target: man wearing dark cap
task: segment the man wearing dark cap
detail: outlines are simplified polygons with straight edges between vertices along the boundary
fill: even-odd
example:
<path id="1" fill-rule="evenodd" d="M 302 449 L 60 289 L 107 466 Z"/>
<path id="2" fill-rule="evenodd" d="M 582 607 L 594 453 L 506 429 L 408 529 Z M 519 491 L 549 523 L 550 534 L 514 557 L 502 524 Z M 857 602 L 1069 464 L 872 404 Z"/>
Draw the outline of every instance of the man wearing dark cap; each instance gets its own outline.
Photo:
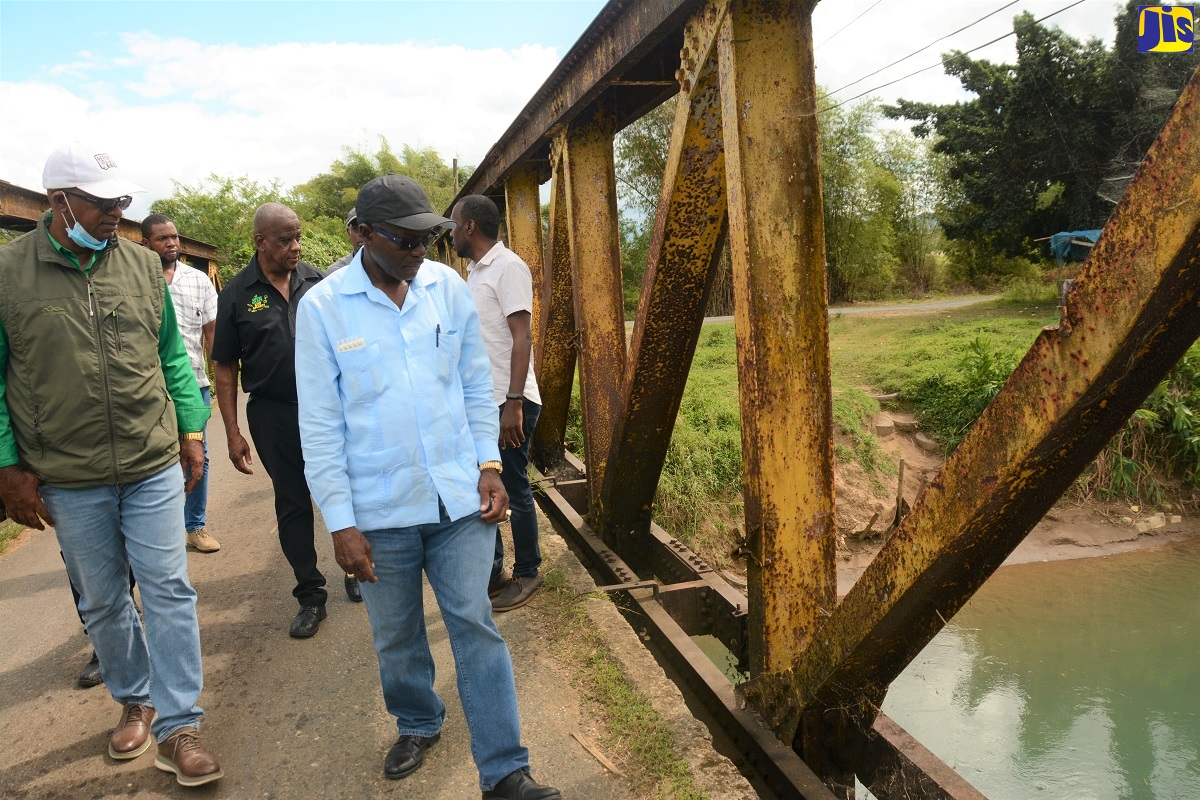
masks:
<path id="1" fill-rule="evenodd" d="M 133 193 L 145 190 L 123 177 L 114 160 L 76 142 L 50 154 L 42 179 L 51 206 L 32 231 L 0 248 L 0 504 L 17 523 L 40 530 L 53 525 L 71 581 L 81 594 L 78 607 L 98 656 L 103 679 L 123 713 L 108 742 L 108 754 L 119 761 L 137 758 L 157 740 L 156 768 L 175 774 L 180 785 L 199 786 L 223 777 L 221 767 L 199 739 L 202 669 L 195 594 L 187 573 L 184 497 L 203 474 L 202 428 L 209 417 L 194 376 L 157 257 L 143 248 L 119 241 L 116 230 Z M 145 631 L 130 594 L 130 570 L 139 584 L 145 618 Z"/>
<path id="2" fill-rule="evenodd" d="M 347 234 L 352 246 L 352 252 L 340 258 L 327 268 L 327 274 L 331 273 L 349 264 L 362 245 L 362 240 L 358 230 L 358 224 L 356 210 L 352 208 L 348 214 L 346 220 L 346 226 Z"/>
<path id="3" fill-rule="evenodd" d="M 314 513 L 305 479 L 297 417 L 295 358 L 295 312 L 301 297 L 324 276 L 313 266 L 301 260 L 301 223 L 293 210 L 279 203 L 266 203 L 255 212 L 253 233 L 256 251 L 247 266 L 226 283 L 219 294 L 212 355 L 218 403 L 226 431 L 229 458 L 238 471 L 252 475 L 250 447 L 238 424 L 237 396 L 239 383 L 250 396 L 246 409 L 249 432 L 272 483 L 280 546 L 294 573 L 296 584 L 293 593 L 301 608 L 290 624 L 289 635 L 296 639 L 313 637 L 326 617 L 326 579 L 318 568 L 314 537 Z"/>
<path id="4" fill-rule="evenodd" d="M 434 690 L 434 667 L 424 624 L 422 572 L 431 584 L 453 647 L 459 693 L 485 800 L 558 800 L 559 790 L 536 783 L 530 775 L 528 750 L 522 745 L 511 656 L 492 619 L 486 586 L 492 562 L 496 524 L 507 517 L 508 499 L 500 477 L 498 418 L 492 400 L 491 368 L 471 293 L 461 278 L 447 266 L 423 259 L 434 230 L 453 223 L 432 212 L 423 189 L 408 177 L 389 175 L 369 181 L 359 192 L 356 205 L 363 246 L 350 264 L 311 290 L 299 306 L 296 363 L 306 476 L 333 538 L 337 563 L 360 579 L 376 648 L 385 703 L 397 722 L 399 738 L 384 760 L 385 777 L 400 779 L 419 769 L 427 750 L 439 740 L 446 706 Z"/>

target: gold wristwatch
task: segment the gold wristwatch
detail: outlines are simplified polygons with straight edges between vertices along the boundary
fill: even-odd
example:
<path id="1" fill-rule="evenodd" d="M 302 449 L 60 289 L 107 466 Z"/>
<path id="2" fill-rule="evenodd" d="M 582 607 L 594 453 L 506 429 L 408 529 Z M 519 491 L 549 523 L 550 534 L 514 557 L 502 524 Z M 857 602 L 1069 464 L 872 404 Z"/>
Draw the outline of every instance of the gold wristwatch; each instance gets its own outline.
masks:
<path id="1" fill-rule="evenodd" d="M 503 471 L 502 463 L 496 459 L 479 464 L 480 471 L 489 469 L 493 469 L 500 473 Z"/>
<path id="2" fill-rule="evenodd" d="M 203 441 L 204 437 L 203 432 L 188 432 L 180 434 L 181 440 Z"/>

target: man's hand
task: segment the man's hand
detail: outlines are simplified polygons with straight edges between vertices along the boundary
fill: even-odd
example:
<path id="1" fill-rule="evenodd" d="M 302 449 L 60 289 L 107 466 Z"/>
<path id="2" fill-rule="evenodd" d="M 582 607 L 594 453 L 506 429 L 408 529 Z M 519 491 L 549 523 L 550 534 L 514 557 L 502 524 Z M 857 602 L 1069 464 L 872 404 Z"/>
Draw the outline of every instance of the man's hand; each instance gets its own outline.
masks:
<path id="1" fill-rule="evenodd" d="M 480 510 L 482 519 L 486 522 L 497 523 L 507 520 L 511 515 L 508 510 L 509 500 L 507 493 L 502 483 L 500 475 L 495 469 L 486 469 L 481 471 L 478 486 L 481 502 Z"/>
<path id="2" fill-rule="evenodd" d="M 499 447 L 504 448 L 519 448 L 524 441 L 525 437 L 523 429 L 523 402 L 514 400 L 507 400 L 501 413 Z"/>
<path id="3" fill-rule="evenodd" d="M 38 490 L 40 482 L 36 476 L 17 465 L 0 468 L 0 500 L 3 504 L 9 517 L 21 525 L 38 530 L 44 530 L 46 524 L 53 526 L 54 522 L 43 501 Z"/>
<path id="4" fill-rule="evenodd" d="M 252 458 L 250 447 L 244 436 L 239 433 L 231 433 L 227 438 L 228 454 L 233 465 L 238 471 L 248 475 L 254 474 L 251 468 Z"/>
<path id="5" fill-rule="evenodd" d="M 336 562 L 347 575 L 353 575 L 361 582 L 376 583 L 378 580 L 373 571 L 372 549 L 370 543 L 356 527 L 349 527 L 332 532 Z"/>
<path id="6" fill-rule="evenodd" d="M 203 477 L 204 459 L 203 443 L 199 440 L 189 439 L 182 439 L 180 443 L 180 463 L 185 479 L 185 492 L 191 492 Z"/>

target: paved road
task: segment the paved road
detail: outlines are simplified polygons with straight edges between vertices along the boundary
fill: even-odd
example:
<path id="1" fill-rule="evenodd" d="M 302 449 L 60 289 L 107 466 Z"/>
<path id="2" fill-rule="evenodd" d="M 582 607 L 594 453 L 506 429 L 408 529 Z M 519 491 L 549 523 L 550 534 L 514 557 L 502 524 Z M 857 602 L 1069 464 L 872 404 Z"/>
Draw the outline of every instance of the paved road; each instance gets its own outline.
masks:
<path id="1" fill-rule="evenodd" d="M 404 797 L 414 800 L 461 800 L 480 796 L 456 689 L 453 665 L 444 626 L 426 586 L 427 625 L 438 667 L 437 687 L 449 706 L 444 735 L 419 772 L 399 783 L 382 779 L 382 758 L 396 737 L 394 724 L 384 708 L 365 609 L 346 600 L 327 535 L 318 535 L 320 567 L 331 580 L 329 617 L 313 640 L 291 640 L 285 632 L 295 609 L 291 572 L 277 545 L 270 485 L 260 465 L 252 478 L 236 473 L 228 461 L 219 417 L 213 424 L 210 529 L 223 545 L 218 554 L 189 553 L 190 572 L 197 591 L 206 683 L 202 699 L 205 739 L 221 760 L 227 777 L 212 786 L 187 791 L 153 766 L 153 749 L 134 761 L 115 763 L 105 753 L 108 735 L 121 710 L 102 687 L 78 690 L 73 681 L 91 652 L 74 611 L 53 533 L 38 533 L 0 559 L 0 781 L 0 798 L 7 800 L 75 800 L 79 798 L 263 798 L 296 799 Z M 520 610 L 497 619 L 514 654 L 525 743 L 531 750 L 536 777 L 564 789 L 564 798 L 620 800 L 627 790 L 571 738 L 570 731 L 594 729 L 567 678 L 545 650 L 544 634 Z"/>
<path id="2" fill-rule="evenodd" d="M 830 315 L 854 315 L 883 313 L 902 314 L 915 314 L 938 310 L 953 309 L 1000 299 L 998 295 L 988 296 L 975 296 L 950 300 L 886 305 L 871 305 L 837 306 L 828 308 Z M 734 322 L 734 316 L 705 317 L 705 324 L 728 322 Z"/>

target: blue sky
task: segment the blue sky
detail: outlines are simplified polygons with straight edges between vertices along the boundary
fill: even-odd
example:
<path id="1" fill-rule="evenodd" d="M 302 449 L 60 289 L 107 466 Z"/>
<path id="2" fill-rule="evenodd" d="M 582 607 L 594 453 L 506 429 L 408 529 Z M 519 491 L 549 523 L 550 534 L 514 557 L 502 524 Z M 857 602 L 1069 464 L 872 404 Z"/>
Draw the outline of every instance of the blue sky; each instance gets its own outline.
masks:
<path id="1" fill-rule="evenodd" d="M 173 181 L 194 185 L 212 173 L 292 186 L 322 171 L 348 146 L 374 151 L 382 135 L 397 149 L 405 144 L 436 148 L 444 158 L 477 164 L 603 6 L 598 0 L 487 0 L 183 2 L 43 2 L 36 0 L 0 0 L 0 180 L 40 189 L 41 167 L 50 151 L 74 137 L 107 151 L 148 190 L 129 212 L 137 218 L 152 199 L 171 193 Z M 1007 0 L 965 0 L 947 5 L 914 0 L 823 0 L 813 13 L 818 82 L 828 88 L 840 87 L 1004 5 Z M 1012 17 L 1026 9 L 1038 17 L 1067 5 L 1070 0 L 1021 0 L 991 18 L 838 95 L 841 100 L 939 60 L 937 55 L 953 48 L 966 50 L 1011 30 Z M 937 68 L 872 93 L 887 102 L 902 97 L 941 103 L 965 98 L 957 83 Z M 1111 44 L 1116 1 L 1088 0 L 1051 21 L 1078 38 L 1097 36 Z M 975 54 L 996 61 L 1013 60 L 1012 38 Z"/>

